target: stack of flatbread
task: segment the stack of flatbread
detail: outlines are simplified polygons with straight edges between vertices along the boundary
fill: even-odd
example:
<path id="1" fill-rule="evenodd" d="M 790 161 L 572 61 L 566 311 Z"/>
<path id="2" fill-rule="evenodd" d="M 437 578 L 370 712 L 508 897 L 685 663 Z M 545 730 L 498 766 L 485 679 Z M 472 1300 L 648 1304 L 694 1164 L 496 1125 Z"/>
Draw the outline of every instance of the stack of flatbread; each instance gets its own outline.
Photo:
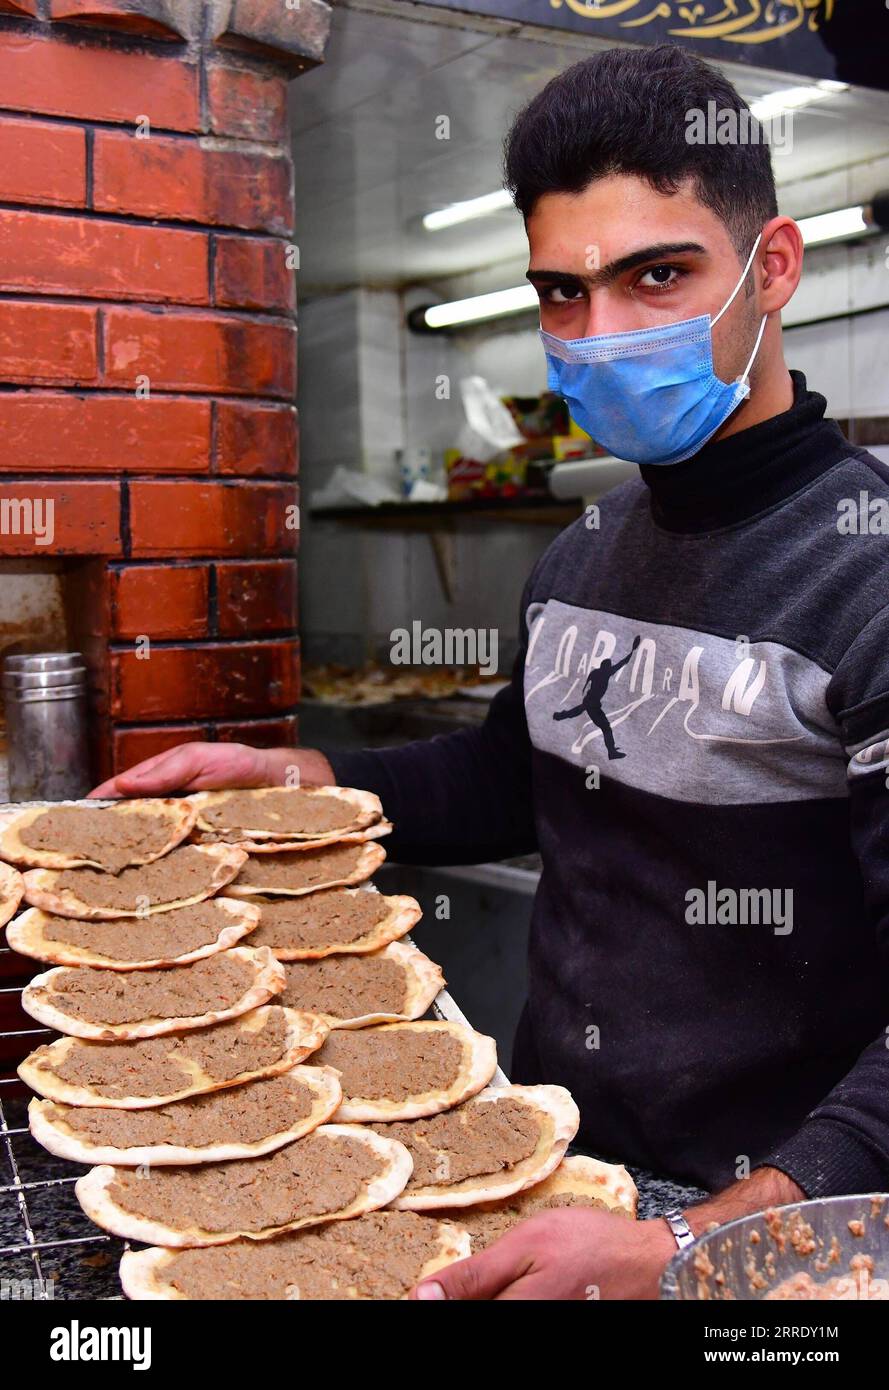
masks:
<path id="1" fill-rule="evenodd" d="M 83 803 L 27 810 L 0 826 L 0 922 L 4 891 L 9 905 L 8 945 L 48 966 L 23 992 L 23 1008 L 62 1036 L 28 1056 L 19 1073 L 38 1094 L 29 1107 L 31 1134 L 52 1153 L 91 1167 L 74 1188 L 84 1211 L 102 1228 L 150 1248 L 126 1251 L 120 1273 L 127 1296 L 154 1299 L 403 1299 L 416 1282 L 546 1207 L 583 1204 L 635 1213 L 635 1187 L 623 1168 L 564 1155 L 580 1121 L 572 1096 L 559 1086 L 491 1086 L 498 1063 L 494 1041 L 462 1024 L 424 1018 L 445 982 L 440 968 L 405 937 L 422 913 L 414 898 L 378 893 L 369 878 L 386 856 L 380 840 L 391 828 L 376 796 L 348 788 L 285 787 L 122 802 L 106 809 Z"/>

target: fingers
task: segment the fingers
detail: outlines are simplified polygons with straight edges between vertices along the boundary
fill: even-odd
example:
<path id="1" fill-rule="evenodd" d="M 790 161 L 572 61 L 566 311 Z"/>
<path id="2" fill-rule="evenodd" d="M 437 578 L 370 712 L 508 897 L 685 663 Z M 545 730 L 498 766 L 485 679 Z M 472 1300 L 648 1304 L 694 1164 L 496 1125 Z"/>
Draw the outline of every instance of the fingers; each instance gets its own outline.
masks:
<path id="1" fill-rule="evenodd" d="M 219 752 L 219 744 L 182 744 L 175 748 L 171 748 L 141 762 L 94 788 L 90 795 L 107 797 L 161 795 L 169 791 L 197 791 L 194 780 L 206 766 L 208 757 Z"/>
<path id="2" fill-rule="evenodd" d="M 563 1289 L 557 1269 L 547 1274 L 540 1272 L 533 1272 L 510 1284 L 494 1297 L 495 1301 L 566 1301 L 568 1296 Z"/>
<path id="3" fill-rule="evenodd" d="M 108 780 L 100 784 L 87 793 L 87 799 L 119 799 L 123 794 L 117 787 L 117 777 Z"/>
<path id="4" fill-rule="evenodd" d="M 147 759 L 106 781 L 89 793 L 92 798 L 111 798 L 166 795 L 170 793 L 225 788 L 262 786 L 272 779 L 266 752 L 243 744 L 193 742 L 183 744 Z M 330 769 L 330 782 L 335 780 Z"/>
<path id="5" fill-rule="evenodd" d="M 478 1254 L 456 1262 L 436 1272 L 433 1279 L 422 1282 L 411 1291 L 410 1299 L 491 1300 L 505 1296 L 505 1291 L 532 1272 L 535 1262 L 534 1252 L 528 1249 L 521 1237 L 513 1238 L 513 1233 L 509 1233 Z M 429 1285 L 437 1286 L 441 1293 L 434 1292 Z M 520 1293 L 516 1297 L 528 1297 L 528 1293 Z"/>

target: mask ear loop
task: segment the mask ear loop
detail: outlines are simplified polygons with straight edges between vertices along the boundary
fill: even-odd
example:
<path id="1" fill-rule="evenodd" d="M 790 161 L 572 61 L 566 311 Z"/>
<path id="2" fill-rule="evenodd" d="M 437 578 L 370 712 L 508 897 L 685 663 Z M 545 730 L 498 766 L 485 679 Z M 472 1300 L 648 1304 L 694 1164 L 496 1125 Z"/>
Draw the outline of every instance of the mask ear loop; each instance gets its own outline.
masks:
<path id="1" fill-rule="evenodd" d="M 726 303 L 716 316 L 711 321 L 711 330 L 733 302 L 745 281 L 762 238 L 762 232 L 757 237 L 749 256 L 743 272 L 735 288 Z M 759 348 L 768 315 L 763 315 L 753 350 L 743 373 L 737 380 L 739 385 L 745 384 L 750 370 Z"/>
<path id="2" fill-rule="evenodd" d="M 711 321 L 711 328 L 715 325 L 730 306 L 740 290 L 745 281 L 751 266 L 757 249 L 762 237 L 762 232 L 757 237 L 741 276 L 737 283 L 735 288 L 726 303 L 716 316 Z"/>
<path id="3" fill-rule="evenodd" d="M 745 384 L 754 360 L 758 351 L 763 334 L 767 319 L 767 315 L 763 315 L 753 350 L 744 371 L 742 375 L 738 380 L 740 384 Z"/>

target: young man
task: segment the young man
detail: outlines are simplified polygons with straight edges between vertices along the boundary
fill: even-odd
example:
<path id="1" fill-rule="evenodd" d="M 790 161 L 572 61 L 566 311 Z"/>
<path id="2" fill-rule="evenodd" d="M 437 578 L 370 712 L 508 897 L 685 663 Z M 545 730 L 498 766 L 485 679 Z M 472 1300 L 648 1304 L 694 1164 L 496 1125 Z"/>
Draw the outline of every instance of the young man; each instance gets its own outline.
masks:
<path id="1" fill-rule="evenodd" d="M 778 214 L 767 146 L 687 142 L 689 111 L 745 107 L 720 74 L 676 47 L 603 52 L 555 78 L 518 118 L 507 144 L 507 180 L 525 217 L 551 381 L 592 436 L 642 469 L 559 537 L 533 570 L 521 603 L 521 646 L 510 686 L 495 699 L 485 726 L 393 750 L 340 754 L 192 744 L 160 756 L 97 790 L 112 795 L 274 782 L 295 762 L 305 781 L 349 783 L 378 791 L 395 826 L 393 857 L 421 863 L 474 862 L 540 849 L 543 864 L 530 941 L 530 988 L 510 1070 L 515 1081 L 566 1084 L 582 1108 L 581 1142 L 601 1155 L 701 1183 L 715 1196 L 684 1214 L 692 1231 L 783 1201 L 889 1187 L 889 1054 L 887 1050 L 889 625 L 885 537 L 838 524 L 851 499 L 889 497 L 888 471 L 824 417 L 825 401 L 783 362 L 780 314 L 799 282 L 803 247 L 796 223 Z M 677 1244 L 663 1219 L 631 1223 L 601 1210 L 544 1213 L 421 1287 L 418 1296 L 464 1298 L 656 1297 L 658 1277 Z"/>

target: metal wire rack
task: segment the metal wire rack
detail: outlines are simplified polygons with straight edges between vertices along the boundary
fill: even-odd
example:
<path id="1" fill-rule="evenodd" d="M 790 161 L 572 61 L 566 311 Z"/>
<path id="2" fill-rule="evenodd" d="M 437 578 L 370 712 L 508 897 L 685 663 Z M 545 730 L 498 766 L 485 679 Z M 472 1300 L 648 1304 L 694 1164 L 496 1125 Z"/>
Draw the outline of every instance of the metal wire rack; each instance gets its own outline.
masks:
<path id="1" fill-rule="evenodd" d="M 78 1208 L 72 1187 L 85 1168 L 51 1156 L 32 1139 L 26 1123 L 26 1098 L 9 1099 L 13 1090 L 22 1088 L 15 1078 L 0 1078 L 0 1242 L 0 1296 L 43 1300 L 56 1298 L 101 1299 L 121 1297 L 115 1274 L 119 1255 L 126 1247 L 124 1242 L 98 1230 Z M 45 1027 L 0 1032 L 0 1040 L 22 1039 L 24 1045 L 34 1049 L 57 1035 Z M 445 989 L 436 998 L 430 1010 L 436 1018 L 471 1025 Z M 0 987 L 0 996 L 20 995 L 24 985 Z M 509 1084 L 499 1066 L 491 1084 Z M 47 1194 L 46 1209 L 38 1215 L 32 1208 Z M 0 957 L 15 957 L 9 947 L 0 947 Z M 70 1226 L 74 1234 L 59 1233 Z M 30 1171 L 51 1176 L 29 1176 Z"/>
<path id="2" fill-rule="evenodd" d="M 82 1218 L 82 1230 L 70 1235 L 60 1234 L 60 1227 L 81 1225 L 70 1213 L 74 1203 L 73 1185 L 83 1170 L 55 1159 L 44 1151 L 31 1139 L 26 1120 L 26 1099 L 13 1096 L 22 1085 L 13 1078 L 0 1078 L 0 1160 L 3 1180 L 0 1191 L 0 1296 L 46 1300 L 60 1296 L 83 1297 L 85 1288 L 95 1281 L 94 1297 L 108 1297 L 102 1272 L 113 1263 L 110 1247 L 121 1244 Z M 49 1029 L 35 1028 L 0 1033 L 0 1039 L 20 1039 L 36 1047 L 54 1036 Z M 77 1292 L 62 1271 L 79 1271 Z M 83 1258 L 106 1252 L 109 1258 L 83 1265 Z M 0 988 L 1 995 L 20 994 L 22 986 Z M 0 955 L 13 955 L 9 948 L 0 948 Z M 36 1176 L 45 1172 L 52 1176 Z"/>
<path id="3" fill-rule="evenodd" d="M 120 1296 L 116 1276 L 116 1253 L 124 1248 L 122 1242 L 96 1228 L 80 1210 L 74 1195 L 74 1184 L 85 1168 L 51 1156 L 31 1138 L 27 1123 L 27 1094 L 21 1082 L 14 1077 L 0 1077 L 0 1298 L 47 1300 L 57 1298 L 103 1298 Z M 0 1031 L 0 1042 L 30 1050 L 57 1036 L 51 1030 L 37 1026 Z M 23 977 L 42 968 L 2 945 L 0 949 L 0 978 L 12 978 L 3 967 L 6 962 L 20 959 Z M 39 805 L 73 803 L 21 802 L 0 805 L 0 824 L 11 815 Z M 0 997 L 20 996 L 25 983 L 0 986 Z M 110 805 L 108 801 L 95 801 L 95 807 Z"/>

